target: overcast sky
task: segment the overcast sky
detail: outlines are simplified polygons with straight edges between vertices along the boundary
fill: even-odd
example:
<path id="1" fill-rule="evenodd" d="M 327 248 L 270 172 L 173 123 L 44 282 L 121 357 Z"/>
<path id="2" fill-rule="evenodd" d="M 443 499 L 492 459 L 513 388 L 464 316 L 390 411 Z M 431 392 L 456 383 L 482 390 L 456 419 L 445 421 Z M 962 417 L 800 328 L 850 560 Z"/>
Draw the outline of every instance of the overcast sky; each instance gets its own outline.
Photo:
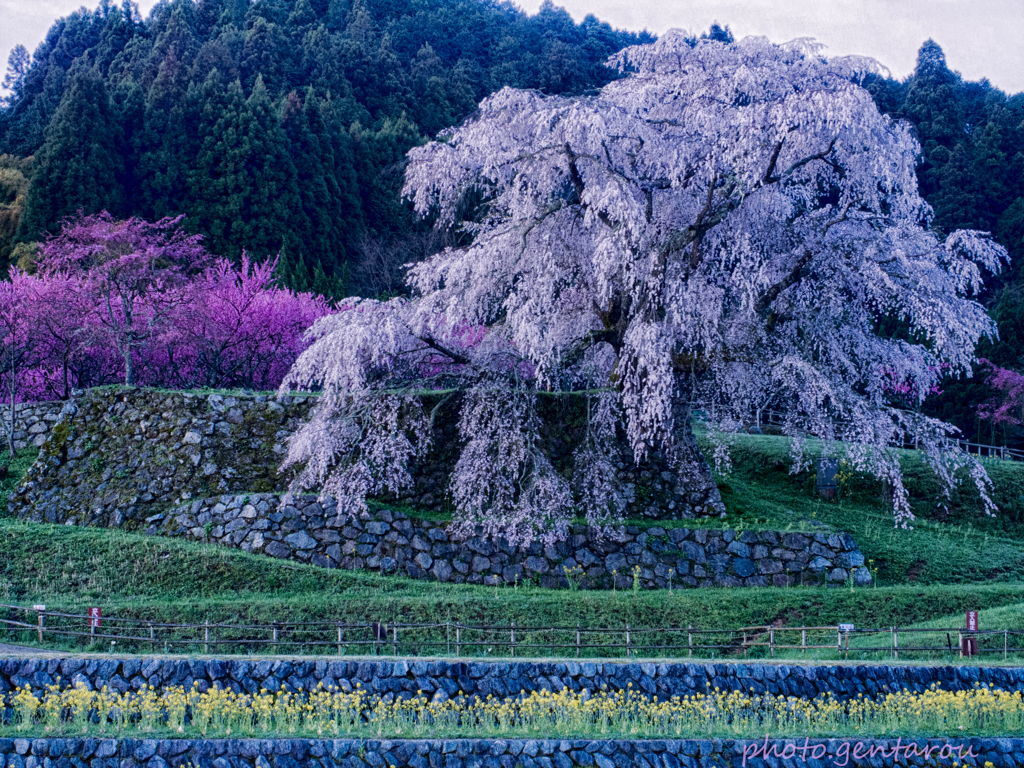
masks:
<path id="1" fill-rule="evenodd" d="M 590 12 L 616 27 L 660 33 L 673 27 L 699 32 L 707 29 L 714 20 L 729 25 L 736 36 L 763 35 L 778 43 L 798 37 L 813 37 L 828 46 L 827 52 L 835 54 L 857 53 L 872 56 L 889 68 L 894 76 L 902 77 L 912 72 L 918 48 L 929 36 L 938 42 L 945 52 L 949 66 L 971 81 L 986 77 L 997 87 L 1009 93 L 1024 92 L 1024 0 L 554 0 L 556 5 L 563 5 L 578 22 Z M 84 4 L 79 0 L 0 0 L 0 50 L 5 64 L 11 47 L 21 42 L 33 52 L 54 20 Z M 531 14 L 539 8 L 541 0 L 515 0 Z M 155 5 L 156 0 L 140 0 L 138 4 L 144 15 Z"/>

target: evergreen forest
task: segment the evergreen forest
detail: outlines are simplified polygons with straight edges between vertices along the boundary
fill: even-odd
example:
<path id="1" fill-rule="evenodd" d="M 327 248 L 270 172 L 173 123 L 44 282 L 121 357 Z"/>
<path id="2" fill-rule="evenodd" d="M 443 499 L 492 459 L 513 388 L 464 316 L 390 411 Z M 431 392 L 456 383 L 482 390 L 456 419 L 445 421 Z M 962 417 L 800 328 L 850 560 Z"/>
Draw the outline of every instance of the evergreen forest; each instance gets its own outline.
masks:
<path id="1" fill-rule="evenodd" d="M 20 46 L 11 54 L 4 83 L 8 93 L 0 113 L 0 269 L 14 263 L 31 270 L 37 242 L 59 232 L 62 221 L 78 212 L 155 220 L 181 214 L 213 253 L 237 260 L 244 249 L 258 260 L 281 253 L 277 278 L 292 289 L 331 295 L 388 296 L 402 291 L 400 266 L 437 250 L 444 241 L 399 200 L 405 153 L 470 115 L 481 98 L 505 86 L 576 95 L 602 86 L 615 76 L 603 63 L 624 46 L 652 41 L 650 33 L 618 30 L 590 15 L 579 24 L 549 0 L 531 17 L 508 2 L 480 0 L 163 0 L 143 19 L 132 3 L 103 0 L 95 10 L 83 9 L 57 21 L 33 54 Z M 936 213 L 932 226 L 945 232 L 962 227 L 991 231 L 1014 259 L 1009 271 L 990 284 L 982 299 L 999 324 L 1000 340 L 978 351 L 997 366 L 1024 371 L 1024 279 L 1018 264 L 1024 256 L 1024 94 L 1006 95 L 986 81 L 967 82 L 949 68 L 939 44 L 925 41 L 914 74 L 903 80 L 873 76 L 866 84 L 881 111 L 914 124 L 922 148 L 918 174 L 921 191 Z M 966 381 L 951 381 L 928 407 L 974 440 L 1020 443 L 1019 427 L 982 421 L 977 407 L 992 396 L 982 375 Z M 729 28 L 714 25 L 705 36 L 729 40 Z"/>

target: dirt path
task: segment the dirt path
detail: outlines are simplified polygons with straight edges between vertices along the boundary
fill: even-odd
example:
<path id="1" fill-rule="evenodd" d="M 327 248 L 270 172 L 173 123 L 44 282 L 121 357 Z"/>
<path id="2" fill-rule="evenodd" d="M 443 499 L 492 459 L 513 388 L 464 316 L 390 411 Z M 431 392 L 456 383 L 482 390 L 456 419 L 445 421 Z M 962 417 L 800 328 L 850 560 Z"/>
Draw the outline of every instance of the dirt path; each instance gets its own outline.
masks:
<path id="1" fill-rule="evenodd" d="M 58 652 L 23 646 L 4 644 L 0 642 L 0 655 L 31 655 L 35 657 L 51 655 L 57 654 Z"/>

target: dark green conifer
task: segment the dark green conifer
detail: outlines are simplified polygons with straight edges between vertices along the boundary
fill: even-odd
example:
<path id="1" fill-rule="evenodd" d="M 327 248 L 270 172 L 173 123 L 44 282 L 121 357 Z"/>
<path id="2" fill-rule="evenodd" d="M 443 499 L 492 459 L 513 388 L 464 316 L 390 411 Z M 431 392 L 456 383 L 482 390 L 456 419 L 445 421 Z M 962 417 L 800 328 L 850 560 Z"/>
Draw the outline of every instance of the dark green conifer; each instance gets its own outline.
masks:
<path id="1" fill-rule="evenodd" d="M 120 150 L 121 131 L 113 113 L 108 93 L 101 75 L 94 67 L 80 63 L 71 74 L 59 106 L 46 132 L 45 142 L 38 155 L 19 238 L 23 240 L 37 240 L 43 232 L 56 232 L 61 220 L 81 210 L 88 214 L 106 210 L 117 216 L 124 213 L 124 194 L 119 181 L 123 166 Z"/>
<path id="2" fill-rule="evenodd" d="M 244 99 L 239 82 L 232 83 L 225 89 L 211 76 L 204 84 L 204 100 L 198 133 L 199 147 L 193 171 L 189 175 L 189 200 L 200 231 L 207 233 L 207 243 L 215 252 L 236 257 L 243 248 L 259 259 L 277 253 L 284 236 L 293 229 L 296 211 L 301 211 L 297 193 L 295 168 L 288 154 L 286 140 L 262 80 L 258 77 L 249 100 Z"/>

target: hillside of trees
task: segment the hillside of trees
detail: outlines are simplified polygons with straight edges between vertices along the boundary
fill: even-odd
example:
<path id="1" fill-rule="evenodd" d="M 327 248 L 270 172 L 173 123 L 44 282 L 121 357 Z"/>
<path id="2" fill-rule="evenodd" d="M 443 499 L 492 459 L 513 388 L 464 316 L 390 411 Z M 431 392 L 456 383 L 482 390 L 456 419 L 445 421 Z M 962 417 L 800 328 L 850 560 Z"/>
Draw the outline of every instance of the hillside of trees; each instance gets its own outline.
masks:
<path id="1" fill-rule="evenodd" d="M 243 248 L 259 259 L 282 251 L 281 275 L 292 287 L 336 295 L 358 290 L 376 293 L 394 290 L 391 262 L 403 262 L 431 246 L 430 237 L 397 200 L 405 151 L 466 117 L 486 95 L 506 85 L 552 93 L 578 93 L 606 83 L 613 75 L 602 63 L 623 46 L 653 39 L 648 35 L 620 32 L 590 16 L 579 25 L 549 2 L 532 18 L 507 3 L 465 0 L 164 0 L 143 20 L 129 2 L 119 6 L 106 0 L 94 12 L 80 11 L 56 22 L 31 59 L 23 48 L 14 50 L 6 79 L 12 93 L 0 122 L 0 177 L 0 195 L 8 213 L 0 217 L 0 267 L 4 267 L 18 241 L 31 242 L 58 231 L 60 221 L 79 210 L 154 219 L 183 213 L 212 252 L 237 259 Z M 33 156 L 30 188 L 25 185 L 27 156 Z"/>
<path id="2" fill-rule="evenodd" d="M 277 277 L 291 288 L 332 295 L 389 295 L 401 290 L 399 265 L 437 250 L 442 242 L 398 200 L 405 152 L 468 116 L 482 98 L 506 85 L 549 93 L 582 93 L 607 83 L 614 75 L 602 63 L 619 48 L 653 40 L 650 34 L 618 31 L 590 15 L 579 24 L 549 1 L 532 17 L 507 2 L 477 0 L 162 0 L 144 20 L 130 2 L 103 1 L 94 11 L 82 10 L 57 21 L 33 55 L 20 46 L 12 53 L 4 83 L 11 93 L 0 111 L 0 269 L 11 263 L 31 264 L 36 242 L 58 232 L 62 220 L 78 211 L 150 219 L 186 214 L 186 226 L 203 235 L 210 252 L 237 260 L 244 248 L 258 260 L 281 253 Z M 902 80 L 875 77 L 866 84 L 882 111 L 914 124 L 922 149 L 918 174 L 921 191 L 936 212 L 932 226 L 944 231 L 969 227 L 993 232 L 1015 261 L 981 298 L 999 323 L 1000 341 L 978 351 L 997 366 L 1024 371 L 1024 119 L 1024 94 L 1008 96 L 986 81 L 968 82 L 949 69 L 939 45 L 926 41 L 913 74 Z M 929 406 L 933 414 L 956 424 L 973 440 L 1022 442 L 1013 425 L 991 425 L 978 418 L 978 406 L 993 395 L 982 377 L 949 382 Z M 715 25 L 708 36 L 729 40 L 729 30 Z"/>
<path id="3" fill-rule="evenodd" d="M 913 123 L 922 149 L 917 173 L 920 190 L 936 213 L 931 225 L 945 233 L 962 227 L 991 232 L 1008 250 L 1012 260 L 1009 270 L 988 285 L 981 299 L 999 324 L 999 342 L 982 344 L 977 355 L 1008 369 L 1024 370 L 1024 232 L 1024 94 L 1008 96 L 986 81 L 968 82 L 949 69 L 940 46 L 930 40 L 921 47 L 914 73 L 904 81 L 877 78 L 867 85 L 881 111 Z M 983 421 L 978 414 L 978 406 L 998 394 L 989 389 L 984 374 L 971 379 L 946 381 L 941 394 L 927 400 L 926 411 L 958 426 L 969 440 L 1020 445 L 1024 440 L 1024 434 L 1018 426 Z"/>

